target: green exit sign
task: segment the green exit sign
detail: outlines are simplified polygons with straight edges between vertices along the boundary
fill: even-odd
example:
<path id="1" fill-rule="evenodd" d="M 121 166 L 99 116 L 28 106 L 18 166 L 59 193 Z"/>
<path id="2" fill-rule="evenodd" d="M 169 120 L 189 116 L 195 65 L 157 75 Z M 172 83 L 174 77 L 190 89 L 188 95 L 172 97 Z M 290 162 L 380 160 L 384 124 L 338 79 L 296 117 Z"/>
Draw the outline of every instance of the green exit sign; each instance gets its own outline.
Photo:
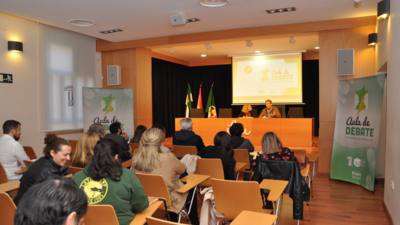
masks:
<path id="1" fill-rule="evenodd" d="M 8 74 L 0 73 L 0 83 L 13 83 L 13 78 L 12 74 Z"/>

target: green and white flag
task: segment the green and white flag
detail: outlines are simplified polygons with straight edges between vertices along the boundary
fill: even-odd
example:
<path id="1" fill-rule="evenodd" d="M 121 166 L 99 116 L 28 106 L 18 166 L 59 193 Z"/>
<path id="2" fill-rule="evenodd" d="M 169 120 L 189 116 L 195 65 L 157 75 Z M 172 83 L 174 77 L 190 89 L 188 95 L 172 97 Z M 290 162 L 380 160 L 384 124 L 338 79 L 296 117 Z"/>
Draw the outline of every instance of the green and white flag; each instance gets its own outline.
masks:
<path id="1" fill-rule="evenodd" d="M 188 86 L 188 90 L 187 92 L 185 104 L 186 104 L 186 110 L 185 117 L 191 117 L 191 112 L 193 99 L 191 90 L 190 85 L 189 83 Z"/>
<path id="2" fill-rule="evenodd" d="M 371 191 L 374 191 L 375 172 L 376 166 L 377 152 L 380 130 L 381 113 L 385 82 L 385 74 L 375 76 L 351 80 L 340 80 L 339 87 L 334 139 L 330 174 L 330 178 L 346 181 L 360 185 Z"/>
<path id="3" fill-rule="evenodd" d="M 208 113 L 208 118 L 217 118 L 217 114 L 216 110 L 214 97 L 213 94 L 213 83 L 208 97 L 208 99 L 207 104 L 205 110 L 206 113 Z"/>

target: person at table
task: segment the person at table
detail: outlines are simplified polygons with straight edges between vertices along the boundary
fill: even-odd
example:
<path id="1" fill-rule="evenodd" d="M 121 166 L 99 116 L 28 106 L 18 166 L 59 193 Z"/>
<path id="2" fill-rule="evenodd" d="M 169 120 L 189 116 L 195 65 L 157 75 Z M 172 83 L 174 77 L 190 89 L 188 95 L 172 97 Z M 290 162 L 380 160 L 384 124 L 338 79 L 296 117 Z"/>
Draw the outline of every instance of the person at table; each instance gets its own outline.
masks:
<path id="1" fill-rule="evenodd" d="M 51 175 L 39 183 L 32 186 L 23 197 L 15 213 L 15 225 L 24 225 L 29 224 L 42 225 L 46 224 L 59 225 L 74 225 L 83 224 L 85 214 L 87 210 L 88 203 L 86 195 L 73 181 L 64 177 L 57 175 Z"/>
<path id="2" fill-rule="evenodd" d="M 128 144 L 129 138 L 129 137 L 126 132 L 122 131 L 121 123 L 119 122 L 115 122 L 110 125 L 109 130 L 110 130 L 110 134 L 106 134 L 103 139 L 108 139 L 112 140 L 118 144 L 120 148 L 119 157 L 120 162 L 124 162 L 130 159 L 131 159 L 131 155 L 128 151 L 130 150 L 130 145 Z"/>
<path id="3" fill-rule="evenodd" d="M 145 193 L 142 185 L 134 173 L 122 166 L 118 159 L 119 147 L 117 143 L 112 140 L 107 139 L 103 139 L 98 141 L 95 147 L 93 156 L 90 164 L 81 171 L 77 173 L 71 178 L 87 195 L 89 204 L 109 204 L 113 206 L 117 216 L 120 225 L 129 225 L 134 218 L 136 213 L 141 212 L 147 208 L 149 204 L 148 197 Z"/>
<path id="4" fill-rule="evenodd" d="M 71 166 L 83 168 L 87 166 L 89 163 L 91 159 L 94 154 L 94 148 L 97 143 L 98 139 L 99 141 L 100 139 L 97 133 L 88 131 L 80 135 L 77 145 L 75 154 L 72 157 L 71 162 Z"/>
<path id="5" fill-rule="evenodd" d="M 184 184 L 180 181 L 179 176 L 185 172 L 185 164 L 178 160 L 173 153 L 163 153 L 160 148 L 161 145 L 164 139 L 164 134 L 160 129 L 154 128 L 150 128 L 152 129 L 146 130 L 142 136 L 137 154 L 133 156 L 133 160 L 131 170 L 137 173 L 150 174 L 157 174 L 163 176 L 169 191 L 172 202 L 170 209 L 176 213 L 170 213 L 171 221 L 178 222 L 178 214 L 186 204 L 188 208 L 194 190 L 193 189 L 185 193 L 179 193 L 177 192 Z M 192 224 L 199 224 L 199 219 L 197 213 L 197 196 L 195 195 L 189 217 Z"/>
<path id="6" fill-rule="evenodd" d="M 256 117 L 255 113 L 256 113 L 255 109 L 253 112 L 251 105 L 249 104 L 245 104 L 242 109 L 241 112 L 238 117 L 241 118 L 252 117 Z"/>
<path id="7" fill-rule="evenodd" d="M 44 156 L 40 158 L 34 162 L 32 164 L 23 175 L 17 195 L 14 199 L 14 203 L 18 206 L 20 200 L 30 187 L 45 178 L 52 174 L 63 176 L 61 169 L 70 159 L 71 147 L 68 141 L 62 138 L 58 137 L 52 133 L 48 133 L 44 139 L 45 146 L 43 152 Z"/>
<path id="8" fill-rule="evenodd" d="M 180 121 L 181 129 L 180 131 L 176 132 L 176 134 L 173 138 L 173 145 L 195 146 L 196 146 L 198 152 L 204 148 L 205 148 L 205 146 L 201 137 L 193 132 L 193 123 L 191 118 L 185 118 Z"/>
<path id="9" fill-rule="evenodd" d="M 147 130 L 146 126 L 142 125 L 139 125 L 135 130 L 133 138 L 130 141 L 130 143 L 139 143 L 141 137 L 144 132 L 145 131 Z"/>
<path id="10" fill-rule="evenodd" d="M 266 100 L 265 102 L 266 108 L 262 110 L 261 115 L 260 113 L 259 118 L 280 118 L 282 117 L 280 112 L 278 108 L 272 105 L 272 101 L 270 100 Z"/>
<path id="11" fill-rule="evenodd" d="M 23 160 L 31 160 L 27 155 L 22 146 L 18 141 L 21 135 L 21 123 L 17 121 L 13 120 L 6 120 L 3 125 L 3 135 L 0 139 L 0 162 L 3 166 L 6 172 L 8 180 L 11 181 L 16 180 L 20 180 L 23 174 L 15 174 L 15 172 L 20 170 L 25 167 Z"/>
<path id="12" fill-rule="evenodd" d="M 214 145 L 216 146 L 208 146 L 202 150 L 196 155 L 198 155 L 202 158 L 214 158 L 221 159 L 224 172 L 224 176 L 226 180 L 236 180 L 235 173 L 235 168 L 236 162 L 233 156 L 234 156 L 234 152 L 232 147 L 232 143 L 230 135 L 226 132 L 224 131 L 220 131 L 222 132 L 217 133 L 214 139 Z"/>

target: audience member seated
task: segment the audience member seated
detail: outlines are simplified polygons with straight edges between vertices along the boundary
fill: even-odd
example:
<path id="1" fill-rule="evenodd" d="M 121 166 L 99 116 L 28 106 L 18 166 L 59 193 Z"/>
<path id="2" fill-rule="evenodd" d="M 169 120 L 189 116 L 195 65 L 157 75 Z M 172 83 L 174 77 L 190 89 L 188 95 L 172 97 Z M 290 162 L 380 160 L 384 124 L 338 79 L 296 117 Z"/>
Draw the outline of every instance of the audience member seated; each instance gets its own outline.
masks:
<path id="1" fill-rule="evenodd" d="M 139 125 L 136 129 L 134 133 L 134 135 L 132 139 L 131 138 L 130 143 L 139 143 L 140 141 L 140 139 L 142 135 L 144 132 L 145 131 L 147 130 L 146 126 L 142 125 Z"/>
<path id="2" fill-rule="evenodd" d="M 94 151 L 94 155 L 89 165 L 81 171 L 77 173 L 71 178 L 87 195 L 89 204 L 111 204 L 114 208 L 120 225 L 129 225 L 134 218 L 136 212 L 141 212 L 147 208 L 149 204 L 148 198 L 144 191 L 143 187 L 135 174 L 131 171 L 123 167 L 118 160 L 119 147 L 117 143 L 111 140 L 103 139 L 96 144 Z"/>
<path id="3" fill-rule="evenodd" d="M 278 108 L 272 105 L 272 101 L 270 100 L 266 100 L 265 102 L 266 108 L 262 110 L 261 115 L 260 113 L 259 118 L 280 118 L 282 117 L 280 112 Z"/>
<path id="4" fill-rule="evenodd" d="M 12 120 L 6 120 L 3 125 L 3 135 L 0 139 L 0 162 L 3 166 L 6 172 L 9 181 L 20 180 L 22 176 L 21 174 L 15 174 L 16 171 L 20 170 L 25 167 L 23 160 L 31 160 L 27 155 L 22 146 L 18 141 L 20 137 L 21 133 L 21 125 L 18 121 Z"/>
<path id="5" fill-rule="evenodd" d="M 182 129 L 180 131 L 176 132 L 176 134 L 173 139 L 173 145 L 196 146 L 198 152 L 202 150 L 205 146 L 201 137 L 195 134 L 192 130 L 193 123 L 191 118 L 185 118 L 180 121 L 180 124 Z"/>
<path id="6" fill-rule="evenodd" d="M 50 224 L 55 225 L 74 225 L 83 224 L 84 218 L 88 204 L 87 198 L 84 192 L 71 180 L 58 175 L 51 175 L 43 181 L 32 186 L 22 198 L 15 214 L 15 225 L 26 225 L 30 224 L 41 225 L 46 225 Z"/>
<path id="7" fill-rule="evenodd" d="M 137 173 L 154 174 L 162 175 L 169 189 L 170 196 L 172 201 L 171 208 L 175 213 L 169 213 L 171 220 L 177 222 L 178 220 L 178 214 L 182 209 L 191 199 L 193 193 L 193 189 L 187 193 L 179 193 L 176 191 L 184 185 L 179 179 L 179 175 L 185 173 L 185 165 L 177 159 L 173 153 L 163 153 L 160 148 L 164 138 L 164 133 L 159 129 L 153 128 L 144 132 L 143 136 L 142 136 L 139 149 L 137 154 L 133 156 L 133 160 L 131 170 Z M 192 224 L 199 224 L 199 219 L 197 213 L 197 196 L 195 196 L 191 211 L 189 217 Z"/>
<path id="8" fill-rule="evenodd" d="M 152 128 L 156 128 L 161 130 L 161 132 L 162 130 L 164 134 L 164 138 L 162 142 L 164 142 L 165 141 L 166 131 L 166 130 L 163 125 L 159 124 L 155 124 L 152 127 Z M 171 153 L 170 149 L 164 146 L 163 147 L 163 143 L 161 143 L 160 150 L 161 148 L 162 152 L 167 153 Z"/>
<path id="9" fill-rule="evenodd" d="M 238 117 L 241 118 L 251 117 L 256 118 L 257 116 L 256 114 L 255 116 L 256 111 L 253 111 L 251 105 L 249 104 L 245 104 L 242 109 L 241 112 Z"/>
<path id="10" fill-rule="evenodd" d="M 23 175 L 17 195 L 14 199 L 15 204 L 18 206 L 19 202 L 23 195 L 27 192 L 30 187 L 52 174 L 56 174 L 62 176 L 63 174 L 61 170 L 61 167 L 65 166 L 68 160 L 70 160 L 71 149 L 70 145 L 68 141 L 62 138 L 57 137 L 54 133 L 47 133 L 44 141 L 45 145 L 43 152 L 44 156 L 35 161 L 27 170 Z"/>
<path id="11" fill-rule="evenodd" d="M 93 124 L 89 127 L 88 131 L 97 133 L 99 137 L 100 138 L 104 138 L 105 132 L 105 128 L 103 124 L 99 123 L 95 123 Z"/>
<path id="12" fill-rule="evenodd" d="M 242 124 L 240 123 L 235 123 L 230 127 L 229 131 L 231 136 L 232 144 L 232 148 L 235 149 L 247 149 L 249 153 L 252 152 L 254 152 L 254 147 L 250 141 L 250 140 L 241 137 L 244 131 L 244 128 Z"/>
<path id="13" fill-rule="evenodd" d="M 235 168 L 236 162 L 233 156 L 234 156 L 234 152 L 232 147 L 232 143 L 230 135 L 226 132 L 224 131 L 220 131 L 222 132 L 217 133 L 214 139 L 214 145 L 216 146 L 209 146 L 200 151 L 198 154 L 201 158 L 217 158 L 221 159 L 223 167 L 225 179 L 228 180 L 236 180 L 235 173 Z"/>
<path id="14" fill-rule="evenodd" d="M 118 144 L 120 148 L 119 157 L 120 162 L 123 162 L 128 160 L 132 158 L 131 157 L 130 153 L 126 152 L 130 150 L 130 146 L 128 143 L 129 138 L 126 132 L 123 132 L 121 127 L 121 123 L 120 122 L 116 122 L 112 124 L 111 124 L 109 128 L 111 134 L 107 134 L 103 137 L 106 139 L 109 139 L 114 141 Z"/>
<path id="15" fill-rule="evenodd" d="M 100 140 L 100 139 L 97 133 L 88 131 L 88 132 L 83 133 L 79 138 L 76 149 L 75 155 L 72 156 L 71 165 L 71 166 L 84 168 L 88 165 L 91 159 L 94 154 L 94 148 L 98 140 Z"/>

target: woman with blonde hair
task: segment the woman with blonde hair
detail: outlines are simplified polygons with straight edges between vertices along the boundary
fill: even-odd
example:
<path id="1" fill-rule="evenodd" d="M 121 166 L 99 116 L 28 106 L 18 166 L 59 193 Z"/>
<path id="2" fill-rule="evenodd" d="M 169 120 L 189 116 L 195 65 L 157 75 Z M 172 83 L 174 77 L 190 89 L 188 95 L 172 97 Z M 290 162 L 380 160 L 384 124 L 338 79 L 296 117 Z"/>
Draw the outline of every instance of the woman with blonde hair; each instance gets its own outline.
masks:
<path id="1" fill-rule="evenodd" d="M 250 104 L 245 104 L 242 109 L 241 112 L 238 117 L 240 118 L 253 117 L 255 118 L 257 116 L 253 114 L 256 114 L 256 110 L 253 110 Z"/>
<path id="2" fill-rule="evenodd" d="M 164 135 L 163 131 L 157 128 L 152 128 L 145 131 L 141 137 L 140 144 L 137 154 L 133 156 L 133 158 L 131 170 L 137 173 L 162 175 L 168 187 L 172 202 L 171 209 L 176 213 L 170 213 L 171 220 L 177 222 L 177 215 L 191 198 L 193 190 L 189 191 L 189 193 L 179 193 L 176 191 L 184 185 L 179 179 L 179 175 L 185 173 L 185 165 L 177 159 L 173 153 L 163 153 L 160 147 L 164 139 Z M 192 224 L 199 224 L 199 219 L 197 213 L 197 198 L 195 195 L 191 211 L 189 217 Z"/>
<path id="3" fill-rule="evenodd" d="M 83 133 L 79 138 L 74 156 L 72 157 L 71 166 L 83 168 L 87 166 L 89 163 L 91 159 L 94 154 L 94 148 L 96 144 L 100 139 L 97 133 L 88 131 L 88 132 Z"/>

